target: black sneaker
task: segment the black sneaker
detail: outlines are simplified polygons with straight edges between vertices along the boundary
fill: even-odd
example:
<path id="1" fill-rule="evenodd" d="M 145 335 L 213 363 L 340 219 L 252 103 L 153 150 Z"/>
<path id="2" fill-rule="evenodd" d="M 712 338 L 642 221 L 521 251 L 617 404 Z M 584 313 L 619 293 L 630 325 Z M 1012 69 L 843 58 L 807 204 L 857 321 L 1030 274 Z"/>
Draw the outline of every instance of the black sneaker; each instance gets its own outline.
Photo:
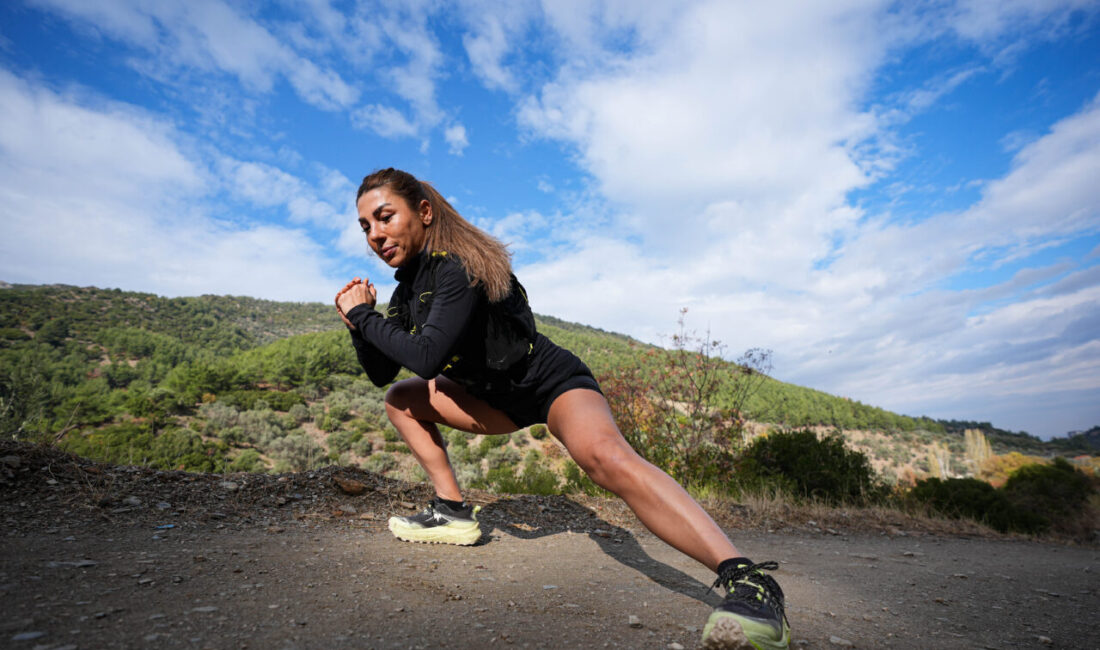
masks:
<path id="1" fill-rule="evenodd" d="M 394 516 L 389 519 L 389 528 L 394 535 L 400 539 L 407 541 L 469 545 L 475 544 L 482 535 L 475 515 L 481 509 L 464 503 L 462 509 L 453 509 L 436 497 L 418 514 L 407 517 Z"/>
<path id="2" fill-rule="evenodd" d="M 784 611 L 784 595 L 776 580 L 762 571 L 778 569 L 776 561 L 754 564 L 746 560 L 740 563 L 723 571 L 712 587 L 721 585 L 728 591 L 723 601 L 710 616 L 703 632 L 703 647 L 709 650 L 755 649 L 760 650 L 776 650 L 789 648 L 790 630 Z"/>

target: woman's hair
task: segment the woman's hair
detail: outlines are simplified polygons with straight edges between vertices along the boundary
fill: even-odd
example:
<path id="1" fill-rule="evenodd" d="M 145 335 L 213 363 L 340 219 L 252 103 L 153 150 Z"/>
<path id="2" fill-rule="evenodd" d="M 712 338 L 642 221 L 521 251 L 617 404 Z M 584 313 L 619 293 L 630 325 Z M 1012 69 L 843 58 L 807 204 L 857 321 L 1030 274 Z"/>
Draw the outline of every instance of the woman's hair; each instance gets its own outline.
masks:
<path id="1" fill-rule="evenodd" d="M 482 285 L 491 303 L 507 297 L 511 287 L 510 254 L 504 244 L 468 222 L 427 182 L 418 180 L 409 173 L 391 168 L 374 171 L 364 178 L 357 193 L 356 202 L 365 193 L 381 186 L 387 186 L 396 194 L 402 197 L 414 211 L 418 211 L 421 200 L 428 200 L 432 208 L 433 219 L 427 230 L 425 247 L 428 252 L 446 251 L 459 259 L 471 281 L 470 286 Z"/>

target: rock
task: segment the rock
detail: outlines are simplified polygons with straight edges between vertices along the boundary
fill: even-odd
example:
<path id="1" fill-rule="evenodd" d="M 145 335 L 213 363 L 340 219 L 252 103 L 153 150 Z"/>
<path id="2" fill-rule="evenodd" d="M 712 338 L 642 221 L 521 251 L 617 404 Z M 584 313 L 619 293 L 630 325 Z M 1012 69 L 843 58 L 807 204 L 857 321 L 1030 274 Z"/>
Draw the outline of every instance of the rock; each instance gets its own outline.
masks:
<path id="1" fill-rule="evenodd" d="M 670 642 L 667 647 L 671 650 L 684 650 L 684 646 L 676 642 Z"/>
<path id="2" fill-rule="evenodd" d="M 133 507 L 138 507 L 142 505 L 141 499 L 135 496 L 127 496 L 122 500 L 122 504 Z"/>
<path id="3" fill-rule="evenodd" d="M 159 510 L 167 510 L 171 508 L 171 504 L 164 501 L 162 501 L 157 503 L 155 507 Z"/>
<path id="4" fill-rule="evenodd" d="M 202 606 L 196 607 L 191 609 L 192 612 L 201 613 L 210 613 L 215 612 L 219 609 L 214 606 Z"/>
<path id="5" fill-rule="evenodd" d="M 220 487 L 228 491 L 232 492 L 237 491 L 239 487 L 238 484 L 232 481 L 223 481 L 219 483 Z"/>
<path id="6" fill-rule="evenodd" d="M 635 628 L 639 628 L 643 627 L 640 619 L 635 615 L 629 615 L 628 619 L 628 623 L 630 627 Z"/>
<path id="7" fill-rule="evenodd" d="M 333 479 L 340 490 L 349 495 L 358 495 L 363 493 L 367 489 L 367 485 L 357 480 L 335 476 Z"/>
<path id="8" fill-rule="evenodd" d="M 40 638 L 46 635 L 46 632 L 38 631 L 30 631 L 16 634 L 10 639 L 13 641 L 26 641 Z"/>
<path id="9" fill-rule="evenodd" d="M 834 635 L 831 635 L 829 639 L 830 644 L 842 647 L 853 647 L 853 643 L 850 641 Z"/>
<path id="10" fill-rule="evenodd" d="M 1040 635 L 1036 638 L 1041 644 L 1046 645 L 1053 645 L 1053 640 L 1049 637 Z"/>
<path id="11" fill-rule="evenodd" d="M 19 456 L 13 455 L 8 455 L 0 458 L 0 463 L 9 468 L 14 469 L 18 469 L 21 464 L 21 460 Z"/>

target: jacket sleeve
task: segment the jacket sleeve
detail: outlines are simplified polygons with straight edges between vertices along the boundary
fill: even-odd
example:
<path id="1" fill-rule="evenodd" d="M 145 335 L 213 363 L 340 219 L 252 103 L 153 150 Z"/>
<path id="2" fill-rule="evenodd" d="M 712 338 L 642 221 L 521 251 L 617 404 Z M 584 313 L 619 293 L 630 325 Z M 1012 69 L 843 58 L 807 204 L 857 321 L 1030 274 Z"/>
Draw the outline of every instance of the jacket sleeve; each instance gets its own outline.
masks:
<path id="1" fill-rule="evenodd" d="M 380 313 L 363 305 L 358 306 L 347 312 L 347 317 L 355 326 L 365 342 L 393 362 L 410 370 L 422 378 L 429 379 L 435 377 L 450 360 L 452 352 L 465 333 L 479 302 L 479 290 L 470 287 L 464 268 L 457 262 L 447 261 L 437 268 L 430 312 L 422 330 L 414 334 L 406 331 L 393 319 L 384 319 Z"/>
<path id="2" fill-rule="evenodd" d="M 374 346 L 361 336 L 357 329 L 348 329 L 360 364 L 366 372 L 369 378 L 376 386 L 381 387 L 393 381 L 400 369 L 399 365 L 384 355 Z"/>

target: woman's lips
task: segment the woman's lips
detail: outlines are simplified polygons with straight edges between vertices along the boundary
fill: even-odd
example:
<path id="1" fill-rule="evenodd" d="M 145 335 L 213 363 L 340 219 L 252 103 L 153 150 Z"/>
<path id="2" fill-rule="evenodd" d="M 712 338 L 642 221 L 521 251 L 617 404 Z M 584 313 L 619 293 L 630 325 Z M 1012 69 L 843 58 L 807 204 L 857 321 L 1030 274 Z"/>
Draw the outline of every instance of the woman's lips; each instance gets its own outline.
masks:
<path id="1" fill-rule="evenodd" d="M 393 257 L 397 250 L 397 245 L 392 245 L 381 248 L 381 254 L 384 260 L 388 260 Z"/>

